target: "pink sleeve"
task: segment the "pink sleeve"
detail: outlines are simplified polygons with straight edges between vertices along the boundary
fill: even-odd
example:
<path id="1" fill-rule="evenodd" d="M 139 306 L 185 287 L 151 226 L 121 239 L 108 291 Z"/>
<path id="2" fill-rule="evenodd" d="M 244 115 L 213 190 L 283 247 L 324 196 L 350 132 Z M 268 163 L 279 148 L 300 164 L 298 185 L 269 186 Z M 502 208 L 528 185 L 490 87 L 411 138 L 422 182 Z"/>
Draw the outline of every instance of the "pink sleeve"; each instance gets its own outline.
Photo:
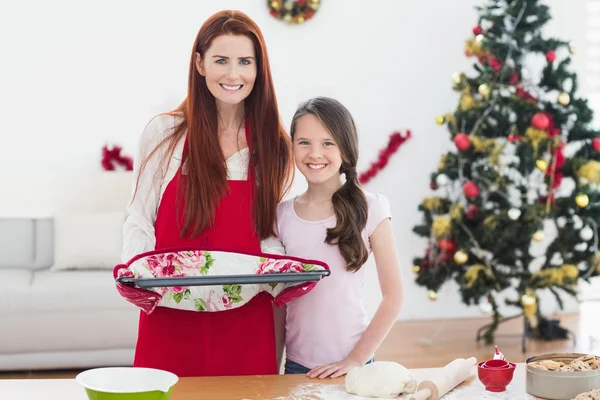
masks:
<path id="1" fill-rule="evenodd" d="M 390 204 L 388 199 L 384 196 L 376 193 L 372 195 L 367 197 L 369 205 L 368 217 L 366 227 L 367 233 L 367 237 L 370 237 L 381 221 L 387 218 L 391 218 Z"/>

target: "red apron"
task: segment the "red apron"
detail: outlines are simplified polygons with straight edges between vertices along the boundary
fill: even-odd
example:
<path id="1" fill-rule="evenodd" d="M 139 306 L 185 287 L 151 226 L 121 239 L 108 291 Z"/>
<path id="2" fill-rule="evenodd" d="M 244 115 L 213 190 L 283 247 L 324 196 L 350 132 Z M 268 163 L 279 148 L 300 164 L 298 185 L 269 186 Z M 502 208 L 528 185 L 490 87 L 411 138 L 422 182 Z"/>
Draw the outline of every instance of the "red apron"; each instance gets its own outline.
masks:
<path id="1" fill-rule="evenodd" d="M 197 312 L 158 307 L 150 314 L 140 313 L 139 327 L 134 366 L 156 368 L 170 371 L 181 377 L 190 376 L 220 376 L 277 374 L 272 299 L 267 293 L 261 293 L 241 308 L 217 312 Z M 183 190 L 186 178 L 180 167 L 175 176 L 169 183 L 160 201 L 155 224 L 156 250 L 183 247 L 194 247 L 224 251 L 260 253 L 260 244 L 252 222 L 252 212 L 254 176 L 254 168 L 249 167 L 247 181 L 228 180 L 228 191 L 217 206 L 213 227 L 192 239 L 180 239 L 183 212 L 177 213 L 176 204 L 185 201 L 177 196 L 178 190 Z M 251 146 L 248 124 L 246 123 L 246 141 Z M 181 166 L 185 159 L 187 149 L 184 145 Z"/>

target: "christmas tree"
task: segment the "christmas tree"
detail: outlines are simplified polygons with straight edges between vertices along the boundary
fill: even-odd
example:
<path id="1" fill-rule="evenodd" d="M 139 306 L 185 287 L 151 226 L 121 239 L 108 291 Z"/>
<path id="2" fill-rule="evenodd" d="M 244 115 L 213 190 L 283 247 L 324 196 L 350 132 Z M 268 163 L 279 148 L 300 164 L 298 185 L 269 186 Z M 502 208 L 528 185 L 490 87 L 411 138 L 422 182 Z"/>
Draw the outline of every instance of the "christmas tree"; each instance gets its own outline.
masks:
<path id="1" fill-rule="evenodd" d="M 466 55 L 475 59 L 471 76 L 456 72 L 452 77 L 453 89 L 460 94 L 456 111 L 437 117 L 437 123 L 447 127 L 456 149 L 442 156 L 436 171 L 431 174 L 432 197 L 425 198 L 419 206 L 424 220 L 412 230 L 429 241 L 424 256 L 415 257 L 413 269 L 418 284 L 427 288 L 430 300 L 436 300 L 438 289 L 451 278 L 459 284 L 462 301 L 468 305 L 478 304 L 494 315 L 484 335 L 486 342 L 493 343 L 495 331 L 504 318 L 498 310 L 500 298 L 518 315 L 523 315 L 529 336 L 549 339 L 566 337 L 568 331 L 541 314 L 539 293 L 550 291 L 562 309 L 564 294 L 576 296 L 578 280 L 600 275 L 600 254 L 598 250 L 598 221 L 600 217 L 600 132 L 591 128 L 593 114 L 584 98 L 578 97 L 577 76 L 568 68 L 577 48 L 569 42 L 543 36 L 543 27 L 551 18 L 550 9 L 539 0 L 489 0 L 477 8 L 479 20 L 466 44 Z M 537 64 L 536 75 L 529 69 Z"/>

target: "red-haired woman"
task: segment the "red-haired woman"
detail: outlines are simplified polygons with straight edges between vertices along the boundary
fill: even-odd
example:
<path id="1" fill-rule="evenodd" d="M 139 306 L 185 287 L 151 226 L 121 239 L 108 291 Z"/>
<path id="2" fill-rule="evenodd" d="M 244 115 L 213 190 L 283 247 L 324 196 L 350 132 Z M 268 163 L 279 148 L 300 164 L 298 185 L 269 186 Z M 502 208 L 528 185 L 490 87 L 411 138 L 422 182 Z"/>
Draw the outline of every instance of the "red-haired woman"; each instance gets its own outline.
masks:
<path id="1" fill-rule="evenodd" d="M 123 262 L 149 250 L 183 247 L 209 248 L 235 252 L 270 252 L 279 241 L 273 240 L 277 205 L 282 200 L 292 172 L 290 142 L 280 120 L 264 39 L 257 25 L 246 15 L 237 11 L 222 11 L 209 18 L 200 29 L 193 46 L 190 65 L 187 97 L 176 110 L 153 118 L 142 133 L 135 174 L 136 180 L 124 230 Z M 151 314 L 141 313 L 134 366 L 160 368 L 182 376 L 277 374 L 272 301 L 269 295 L 262 293 L 240 308 L 219 312 L 196 312 L 157 307 Z"/>

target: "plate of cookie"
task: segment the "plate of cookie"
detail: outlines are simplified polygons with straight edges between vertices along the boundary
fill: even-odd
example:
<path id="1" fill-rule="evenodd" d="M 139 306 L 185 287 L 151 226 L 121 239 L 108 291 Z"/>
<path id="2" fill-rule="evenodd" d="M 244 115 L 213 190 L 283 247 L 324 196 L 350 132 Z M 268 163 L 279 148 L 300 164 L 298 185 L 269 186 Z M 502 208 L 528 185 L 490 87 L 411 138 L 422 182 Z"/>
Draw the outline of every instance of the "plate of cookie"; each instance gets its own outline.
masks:
<path id="1" fill-rule="evenodd" d="M 583 394 L 600 388 L 600 357 L 592 354 L 574 353 L 550 353 L 529 357 L 526 361 L 526 389 L 529 394 L 545 399 L 554 400 L 572 400 Z"/>

